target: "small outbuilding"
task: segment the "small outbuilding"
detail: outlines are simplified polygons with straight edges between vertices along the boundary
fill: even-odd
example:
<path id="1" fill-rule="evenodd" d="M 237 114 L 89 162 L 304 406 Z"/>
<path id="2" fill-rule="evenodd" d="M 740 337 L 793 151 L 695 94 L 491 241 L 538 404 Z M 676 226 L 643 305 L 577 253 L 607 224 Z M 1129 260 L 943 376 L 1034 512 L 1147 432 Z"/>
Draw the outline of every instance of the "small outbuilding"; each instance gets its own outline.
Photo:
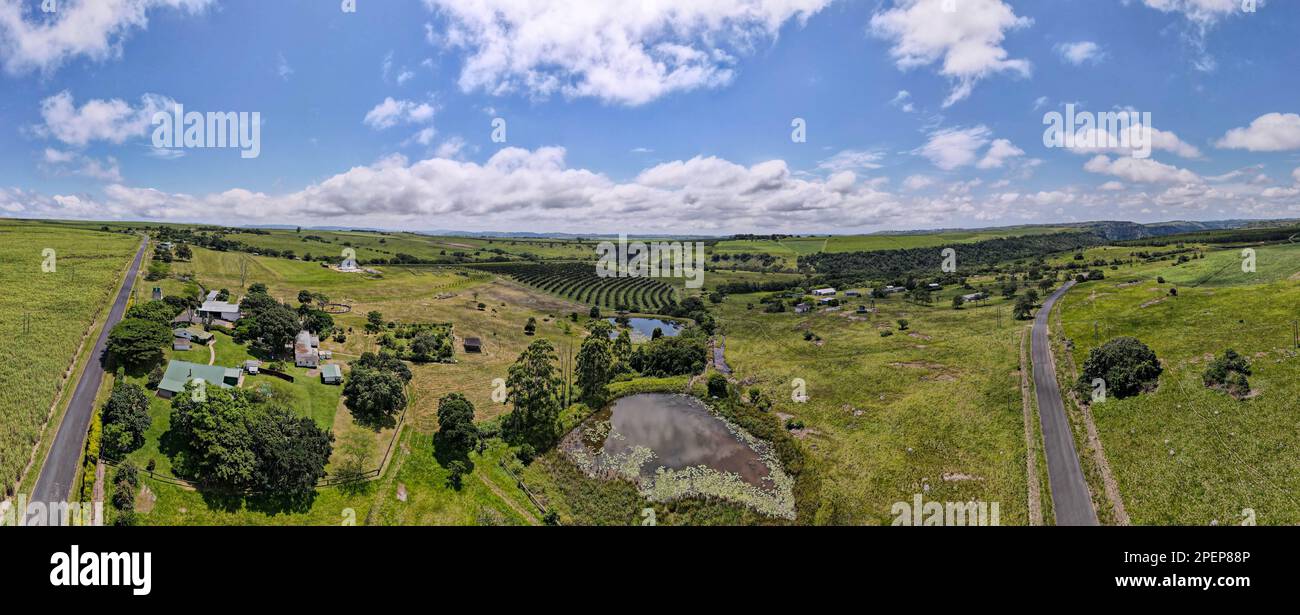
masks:
<path id="1" fill-rule="evenodd" d="M 320 367 L 321 382 L 325 384 L 337 385 L 342 383 L 343 378 L 340 366 L 336 364 L 327 364 Z"/>
<path id="2" fill-rule="evenodd" d="M 482 352 L 482 346 L 480 338 L 474 337 L 464 338 L 463 346 L 465 351 L 471 353 L 478 353 Z"/>

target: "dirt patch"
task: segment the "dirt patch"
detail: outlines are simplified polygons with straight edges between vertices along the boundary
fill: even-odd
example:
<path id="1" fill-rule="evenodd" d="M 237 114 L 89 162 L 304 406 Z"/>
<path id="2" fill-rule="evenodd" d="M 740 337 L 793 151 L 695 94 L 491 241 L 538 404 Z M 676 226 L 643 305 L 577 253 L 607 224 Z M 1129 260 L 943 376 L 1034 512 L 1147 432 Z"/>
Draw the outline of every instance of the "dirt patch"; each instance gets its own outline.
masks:
<path id="1" fill-rule="evenodd" d="M 982 481 L 985 479 L 978 476 L 962 473 L 942 473 L 942 480 L 949 482 L 976 481 Z"/>
<path id="2" fill-rule="evenodd" d="M 402 502 L 406 502 L 408 498 L 408 493 L 406 487 L 404 483 L 398 483 L 396 491 L 396 498 Z"/>
<path id="3" fill-rule="evenodd" d="M 1116 288 L 1127 288 L 1141 284 L 1142 283 L 1141 279 L 1136 281 L 1134 281 L 1123 283 L 1116 285 Z"/>
<path id="4" fill-rule="evenodd" d="M 1150 307 L 1163 302 L 1169 298 L 1167 297 L 1162 297 L 1157 299 L 1151 300 L 1143 303 L 1138 307 L 1143 308 Z"/>
<path id="5" fill-rule="evenodd" d="M 914 332 L 907 335 L 910 337 L 920 339 L 928 341 L 932 340 L 932 337 L 930 336 Z"/>
<path id="6" fill-rule="evenodd" d="M 143 485 L 136 497 L 134 507 L 137 512 L 146 514 L 152 511 L 157 501 L 157 496 L 147 485 Z"/>

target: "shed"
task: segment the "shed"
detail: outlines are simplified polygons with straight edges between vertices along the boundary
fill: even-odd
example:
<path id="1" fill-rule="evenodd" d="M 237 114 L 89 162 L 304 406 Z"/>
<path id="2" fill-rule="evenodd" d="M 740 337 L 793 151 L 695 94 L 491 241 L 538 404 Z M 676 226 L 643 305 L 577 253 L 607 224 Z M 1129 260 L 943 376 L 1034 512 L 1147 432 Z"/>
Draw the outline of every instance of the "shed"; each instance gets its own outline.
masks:
<path id="1" fill-rule="evenodd" d="M 482 351 L 482 346 L 480 338 L 474 337 L 464 338 L 463 346 L 466 352 L 470 352 L 477 353 Z"/>
<path id="2" fill-rule="evenodd" d="M 322 383 L 327 384 L 341 384 L 343 378 L 340 366 L 336 364 L 327 364 L 320 367 L 320 374 Z"/>

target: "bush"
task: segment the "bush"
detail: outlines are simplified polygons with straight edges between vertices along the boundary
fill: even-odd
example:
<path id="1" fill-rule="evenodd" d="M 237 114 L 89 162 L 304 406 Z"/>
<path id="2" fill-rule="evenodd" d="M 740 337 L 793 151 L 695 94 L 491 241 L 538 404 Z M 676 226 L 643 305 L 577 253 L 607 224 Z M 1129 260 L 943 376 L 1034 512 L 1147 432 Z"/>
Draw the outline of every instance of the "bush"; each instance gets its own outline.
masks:
<path id="1" fill-rule="evenodd" d="M 708 377 L 707 384 L 708 395 L 720 399 L 724 399 L 728 397 L 728 382 L 725 376 L 720 373 L 715 372 Z"/>
<path id="2" fill-rule="evenodd" d="M 1145 344 L 1133 337 L 1121 337 L 1110 340 L 1100 347 L 1092 350 L 1084 364 L 1080 382 L 1080 386 L 1091 387 L 1092 380 L 1099 378 L 1104 380 L 1107 393 L 1118 398 L 1130 397 L 1154 388 L 1163 370 L 1155 353 Z"/>
<path id="3" fill-rule="evenodd" d="M 1232 349 L 1227 349 L 1224 353 L 1209 364 L 1203 374 L 1203 381 L 1207 387 L 1227 392 L 1234 397 L 1240 399 L 1250 393 L 1250 386 L 1247 377 L 1251 375 L 1252 371 L 1249 361 Z"/>

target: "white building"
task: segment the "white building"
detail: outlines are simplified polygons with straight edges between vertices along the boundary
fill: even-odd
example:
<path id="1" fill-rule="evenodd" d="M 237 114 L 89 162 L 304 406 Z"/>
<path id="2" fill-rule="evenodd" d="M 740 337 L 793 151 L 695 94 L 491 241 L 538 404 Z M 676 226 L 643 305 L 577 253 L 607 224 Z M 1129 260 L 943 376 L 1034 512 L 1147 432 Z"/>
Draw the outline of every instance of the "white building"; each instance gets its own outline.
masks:
<path id="1" fill-rule="evenodd" d="M 825 288 L 812 291 L 813 296 L 833 296 L 837 293 L 836 289 L 832 288 Z"/>

